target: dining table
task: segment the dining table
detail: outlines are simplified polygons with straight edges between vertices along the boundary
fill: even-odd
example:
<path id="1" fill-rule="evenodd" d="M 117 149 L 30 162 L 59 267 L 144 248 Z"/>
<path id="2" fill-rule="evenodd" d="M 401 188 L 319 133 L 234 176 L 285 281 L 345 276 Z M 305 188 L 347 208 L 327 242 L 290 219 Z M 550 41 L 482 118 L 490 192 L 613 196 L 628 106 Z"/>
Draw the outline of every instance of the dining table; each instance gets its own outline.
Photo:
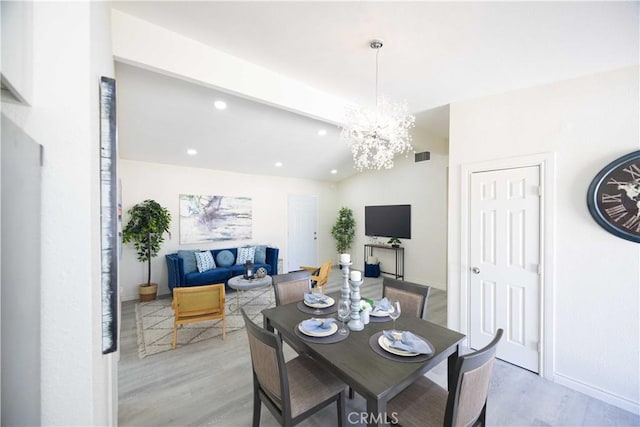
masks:
<path id="1" fill-rule="evenodd" d="M 324 315 L 316 314 L 312 315 L 301 310 L 297 302 L 262 310 L 265 329 L 272 331 L 277 330 L 286 342 L 290 343 L 300 352 L 305 353 L 339 378 L 366 400 L 366 413 L 356 415 L 350 422 L 357 420 L 370 426 L 388 425 L 387 420 L 393 420 L 393 414 L 387 414 L 387 402 L 447 358 L 448 380 L 448 388 L 452 387 L 461 343 L 464 339 L 465 335 L 428 321 L 408 316 L 402 316 L 396 320 L 396 329 L 410 332 L 425 339 L 431 344 L 433 351 L 430 356 L 398 358 L 386 357 L 373 349 L 372 337 L 384 330 L 392 330 L 392 322 L 370 322 L 360 331 L 350 331 L 347 338 L 339 342 L 325 343 L 317 339 L 311 340 L 302 338 L 296 330 L 301 322 L 312 317 L 334 317 L 336 313 Z M 341 293 L 337 292 L 329 295 L 337 302 Z"/>

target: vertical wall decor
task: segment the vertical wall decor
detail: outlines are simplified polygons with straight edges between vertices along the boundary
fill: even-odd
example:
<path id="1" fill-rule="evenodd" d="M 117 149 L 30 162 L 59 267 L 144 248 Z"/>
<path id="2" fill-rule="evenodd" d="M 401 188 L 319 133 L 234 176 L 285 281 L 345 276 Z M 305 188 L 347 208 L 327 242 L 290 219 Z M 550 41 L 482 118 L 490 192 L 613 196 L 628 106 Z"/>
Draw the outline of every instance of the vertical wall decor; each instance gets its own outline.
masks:
<path id="1" fill-rule="evenodd" d="M 252 238 L 252 211 L 251 198 L 245 197 L 212 196 L 207 195 L 180 195 L 180 244 L 191 244 L 225 240 L 246 240 Z"/>
<path id="2" fill-rule="evenodd" d="M 113 352 L 117 350 L 117 320 L 118 240 L 118 198 L 116 165 L 117 153 L 116 116 L 116 88 L 114 79 L 101 76 L 100 87 L 100 157 L 101 247 L 101 280 L 102 302 L 102 354 Z"/>

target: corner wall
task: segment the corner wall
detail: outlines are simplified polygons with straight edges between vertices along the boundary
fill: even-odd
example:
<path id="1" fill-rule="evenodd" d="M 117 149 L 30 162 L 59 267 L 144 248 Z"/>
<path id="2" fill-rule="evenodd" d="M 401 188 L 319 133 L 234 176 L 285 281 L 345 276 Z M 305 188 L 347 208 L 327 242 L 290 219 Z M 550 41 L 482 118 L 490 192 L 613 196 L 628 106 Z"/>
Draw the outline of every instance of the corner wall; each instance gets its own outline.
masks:
<path id="1" fill-rule="evenodd" d="M 250 175 L 204 169 L 182 167 L 120 159 L 123 212 L 123 227 L 129 218 L 126 212 L 135 204 L 147 199 L 154 199 L 170 211 L 172 218 L 170 229 L 171 237 L 166 236 L 159 255 L 152 260 L 152 281 L 158 282 L 158 294 L 168 294 L 167 269 L 164 255 L 182 249 L 200 249 L 234 247 L 252 244 L 266 244 L 279 248 L 285 269 L 289 249 L 287 231 L 288 195 L 318 195 L 318 260 L 334 259 L 333 239 L 328 232 L 333 224 L 337 194 L 334 183 L 277 177 Z M 195 194 L 250 197 L 252 201 L 252 239 L 239 241 L 228 240 L 205 244 L 181 245 L 179 239 L 179 194 Z M 135 250 L 132 245 L 124 245 L 121 261 L 121 296 L 123 300 L 138 299 L 137 284 L 146 282 L 146 265 L 137 261 Z"/>
<path id="2" fill-rule="evenodd" d="M 401 246 L 405 248 L 405 280 L 432 286 L 439 289 L 446 289 L 447 201 L 447 173 L 448 155 L 432 153 L 431 160 L 415 163 L 413 156 L 396 158 L 394 167 L 389 170 L 362 172 L 340 182 L 339 187 L 340 201 L 339 206 L 345 206 L 352 209 L 356 223 L 356 235 L 350 251 L 352 256 L 353 269 L 364 270 L 364 244 L 374 242 L 371 238 L 364 235 L 364 206 L 372 205 L 410 204 L 412 208 L 412 239 L 402 239 Z M 375 250 L 374 255 L 379 257 L 382 269 L 386 271 L 394 271 L 395 259 L 390 251 Z M 445 141 L 434 141 L 441 153 L 446 145 Z M 387 238 L 378 238 L 376 243 L 387 244 Z M 336 208 L 332 222 L 338 216 Z"/>
<path id="3" fill-rule="evenodd" d="M 449 271 L 448 318 L 450 327 L 460 329 L 460 288 L 467 285 L 460 282 L 461 262 L 460 245 L 461 167 L 470 163 L 548 152 L 556 153 L 556 182 L 552 183 L 556 195 L 555 228 L 554 291 L 555 307 L 547 307 L 553 310 L 555 349 L 552 377 L 555 381 L 633 412 L 640 412 L 640 375 L 638 362 L 640 358 L 640 246 L 607 233 L 591 218 L 586 205 L 586 191 L 593 177 L 609 162 L 640 147 L 639 68 L 634 67 L 523 90 L 451 104 L 449 215 Z"/>

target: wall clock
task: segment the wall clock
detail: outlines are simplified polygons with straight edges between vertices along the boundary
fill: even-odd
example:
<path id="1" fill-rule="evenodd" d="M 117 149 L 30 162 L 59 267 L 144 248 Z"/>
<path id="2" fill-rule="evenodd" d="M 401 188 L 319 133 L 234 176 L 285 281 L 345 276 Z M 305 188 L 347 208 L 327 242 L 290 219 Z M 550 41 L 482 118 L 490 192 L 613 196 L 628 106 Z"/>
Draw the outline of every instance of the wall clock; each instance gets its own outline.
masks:
<path id="1" fill-rule="evenodd" d="M 640 244 L 640 149 L 621 157 L 610 163 L 599 172 L 590 184 L 587 194 L 587 205 L 592 216 L 604 229 L 617 236 Z"/>

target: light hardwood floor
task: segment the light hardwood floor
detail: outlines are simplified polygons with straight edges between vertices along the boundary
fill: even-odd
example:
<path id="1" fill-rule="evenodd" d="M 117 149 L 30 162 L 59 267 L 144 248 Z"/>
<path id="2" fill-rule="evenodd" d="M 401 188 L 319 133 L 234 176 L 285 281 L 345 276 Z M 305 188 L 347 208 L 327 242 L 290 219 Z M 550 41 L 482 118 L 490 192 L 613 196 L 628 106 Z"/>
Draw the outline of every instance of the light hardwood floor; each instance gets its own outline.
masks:
<path id="1" fill-rule="evenodd" d="M 251 364 L 245 330 L 227 335 L 226 342 L 216 338 L 140 359 L 138 357 L 135 312 L 135 302 L 124 302 L 122 308 L 119 373 L 118 377 L 119 411 L 119 426 L 210 426 L 239 427 L 251 425 L 252 399 Z M 640 426 L 640 417 L 559 385 L 544 380 L 532 373 L 498 360 L 495 366 L 488 403 L 487 423 L 491 425 L 516 426 Z M 446 326 L 446 293 L 433 288 L 428 305 L 427 319 Z M 331 405 L 301 424 L 307 427 L 324 427 L 336 425 L 336 407 Z M 381 280 L 367 278 L 361 290 L 362 297 L 377 298 L 381 296 Z M 446 382 L 446 364 L 442 363 L 427 375 L 444 386 Z M 365 402 L 359 395 L 348 403 L 347 412 L 365 412 Z M 338 290 L 341 285 L 340 271 L 333 268 L 328 284 L 328 291 Z M 270 413 L 263 406 L 261 424 L 268 427 L 278 425 Z M 286 346 L 286 358 L 295 357 L 295 353 Z"/>

